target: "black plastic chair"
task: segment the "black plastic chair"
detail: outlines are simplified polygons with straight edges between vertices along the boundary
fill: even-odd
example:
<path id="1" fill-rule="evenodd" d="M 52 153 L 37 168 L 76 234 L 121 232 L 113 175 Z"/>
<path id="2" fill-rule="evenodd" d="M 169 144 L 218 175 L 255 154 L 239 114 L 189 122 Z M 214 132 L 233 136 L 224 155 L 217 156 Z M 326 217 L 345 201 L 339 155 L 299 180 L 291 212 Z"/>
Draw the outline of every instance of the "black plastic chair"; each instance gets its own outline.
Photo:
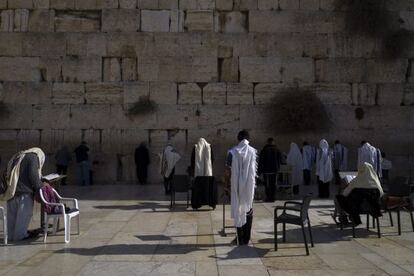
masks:
<path id="1" fill-rule="evenodd" d="M 190 195 L 189 196 L 190 190 L 190 177 L 187 175 L 174 175 L 171 184 L 171 197 L 170 208 L 173 208 L 175 205 L 175 194 L 178 193 L 187 193 L 187 208 L 189 207 L 189 203 Z"/>
<path id="2" fill-rule="evenodd" d="M 392 212 L 397 212 L 397 219 L 398 235 L 401 235 L 401 219 L 400 212 L 403 208 L 407 208 L 410 214 L 411 223 L 413 232 L 414 232 L 414 223 L 413 208 L 412 203 L 410 199 L 411 188 L 408 182 L 408 178 L 404 177 L 397 177 L 389 184 L 387 195 L 393 197 L 400 197 L 402 200 L 405 199 L 407 200 L 407 204 L 401 205 L 400 204 L 394 207 L 389 208 L 384 203 L 384 211 L 389 212 L 391 226 L 394 226 Z"/>
<path id="3" fill-rule="evenodd" d="M 292 224 L 301 226 L 306 251 L 306 255 L 309 255 L 309 251 L 305 229 L 305 224 L 308 223 L 308 229 L 310 237 L 311 246 L 314 247 L 310 221 L 309 219 L 308 212 L 311 200 L 311 196 L 305 196 L 302 202 L 290 201 L 286 201 L 283 206 L 277 206 L 274 211 L 274 239 L 275 251 L 279 250 L 278 249 L 277 236 L 277 224 L 283 224 L 283 242 L 286 242 L 286 224 Z M 292 211 L 300 214 L 290 214 L 286 211 Z M 280 209 L 283 212 L 279 215 L 277 214 Z"/>

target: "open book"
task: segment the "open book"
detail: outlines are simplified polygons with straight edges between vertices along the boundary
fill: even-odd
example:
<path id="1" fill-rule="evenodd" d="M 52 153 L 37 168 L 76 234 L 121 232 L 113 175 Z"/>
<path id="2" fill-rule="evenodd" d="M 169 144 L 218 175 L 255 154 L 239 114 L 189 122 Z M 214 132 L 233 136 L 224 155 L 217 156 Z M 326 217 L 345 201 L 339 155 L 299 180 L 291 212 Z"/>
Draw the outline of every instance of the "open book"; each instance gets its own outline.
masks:
<path id="1" fill-rule="evenodd" d="M 42 176 L 42 180 L 49 182 L 53 182 L 61 179 L 67 176 L 65 175 L 60 175 L 56 173 L 51 173 L 53 174 L 49 174 L 45 176 Z"/>

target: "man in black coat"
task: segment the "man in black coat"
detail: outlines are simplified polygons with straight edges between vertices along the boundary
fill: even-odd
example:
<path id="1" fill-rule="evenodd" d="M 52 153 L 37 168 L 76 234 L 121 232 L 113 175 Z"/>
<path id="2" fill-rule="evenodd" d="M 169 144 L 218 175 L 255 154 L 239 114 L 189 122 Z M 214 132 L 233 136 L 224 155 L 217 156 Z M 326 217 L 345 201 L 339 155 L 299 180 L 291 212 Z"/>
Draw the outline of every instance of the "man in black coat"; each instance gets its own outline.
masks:
<path id="1" fill-rule="evenodd" d="M 135 150 L 135 160 L 137 176 L 138 180 L 141 185 L 143 185 L 147 183 L 147 173 L 149 162 L 150 164 L 149 152 L 144 142 L 142 142 Z"/>
<path id="2" fill-rule="evenodd" d="M 277 174 L 281 164 L 281 153 L 278 149 L 274 143 L 274 138 L 268 138 L 267 143 L 264 147 L 260 153 L 259 159 L 258 170 L 258 175 L 263 175 L 265 183 L 266 202 L 272 202 L 274 201 L 276 185 L 276 180 Z"/>

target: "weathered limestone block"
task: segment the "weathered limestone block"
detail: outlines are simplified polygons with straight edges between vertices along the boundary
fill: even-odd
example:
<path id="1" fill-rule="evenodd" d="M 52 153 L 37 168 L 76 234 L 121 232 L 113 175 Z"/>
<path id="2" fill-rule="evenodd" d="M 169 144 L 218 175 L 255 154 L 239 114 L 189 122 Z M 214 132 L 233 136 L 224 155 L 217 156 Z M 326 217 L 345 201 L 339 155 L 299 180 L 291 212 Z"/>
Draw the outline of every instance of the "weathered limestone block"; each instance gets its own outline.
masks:
<path id="1" fill-rule="evenodd" d="M 138 60 L 138 80 L 157 81 L 165 81 L 188 82 L 204 82 L 217 81 L 218 77 L 217 72 L 217 58 L 201 57 L 171 57 L 165 58 L 143 57 Z"/>
<path id="2" fill-rule="evenodd" d="M 101 20 L 101 15 L 99 11 L 57 11 L 55 21 L 55 28 L 56 32 L 99 32 L 100 28 Z"/>
<path id="3" fill-rule="evenodd" d="M 0 57 L 0 81 L 41 81 L 40 67 L 39 69 L 40 59 L 37 57 Z"/>
<path id="4" fill-rule="evenodd" d="M 169 82 L 151 82 L 150 85 L 150 99 L 158 104 L 164 104 L 168 105 L 169 104 L 173 105 L 177 104 L 177 98 L 178 94 L 177 90 L 177 86 L 175 83 Z"/>
<path id="5" fill-rule="evenodd" d="M 29 16 L 29 10 L 25 9 L 17 9 L 15 10 L 14 11 L 14 31 L 17 32 L 27 32 L 28 28 Z"/>
<path id="6" fill-rule="evenodd" d="M 403 22 L 402 27 L 409 30 L 414 31 L 414 12 L 412 11 L 401 11 L 400 14 L 400 18 Z"/>
<path id="7" fill-rule="evenodd" d="M 225 106 L 221 105 L 203 105 L 199 107 L 200 112 L 199 123 L 199 130 L 206 129 L 218 129 L 222 128 L 227 129 L 239 129 L 240 117 L 240 105 L 229 105 Z M 237 137 L 236 135 L 232 137 Z"/>
<path id="8" fill-rule="evenodd" d="M 31 0 L 9 0 L 8 3 L 8 8 L 13 9 L 32 9 L 33 7 L 33 1 Z"/>
<path id="9" fill-rule="evenodd" d="M 114 9 L 118 8 L 118 0 L 75 0 L 75 8 L 79 10 L 93 10 L 110 9 Z M 124 2 L 128 0 L 121 0 L 120 2 Z"/>
<path id="10" fill-rule="evenodd" d="M 29 16 L 28 29 L 31 32 L 54 32 L 54 24 L 55 14 L 54 10 L 41 9 L 38 9 L 31 11 Z"/>
<path id="11" fill-rule="evenodd" d="M 62 72 L 62 58 L 60 57 L 41 57 L 40 60 L 40 65 L 39 65 L 41 72 L 41 77 L 43 81 L 59 82 L 63 81 Z"/>
<path id="12" fill-rule="evenodd" d="M 213 0 L 179 0 L 179 8 L 183 10 L 213 10 L 215 7 L 215 1 Z"/>
<path id="13" fill-rule="evenodd" d="M 125 81 L 133 81 L 137 80 L 137 59 L 135 58 L 123 58 L 122 61 L 122 71 L 121 69 L 122 75 L 122 80 Z"/>
<path id="14" fill-rule="evenodd" d="M 335 8 L 336 1 L 335 3 L 336 0 L 320 0 L 320 9 L 326 11 L 331 11 L 335 10 L 336 6 Z"/>
<path id="15" fill-rule="evenodd" d="M 170 12 L 165 10 L 158 11 L 148 10 L 142 10 L 141 13 L 141 30 L 145 32 L 168 32 L 170 27 L 169 25 L 170 23 Z"/>
<path id="16" fill-rule="evenodd" d="M 184 11 L 180 10 L 172 10 L 170 13 L 170 32 L 184 32 L 184 27 L 185 15 Z"/>
<path id="17" fill-rule="evenodd" d="M 219 45 L 217 53 L 218 58 L 229 58 L 233 56 L 233 47 L 221 45 Z"/>
<path id="18" fill-rule="evenodd" d="M 393 82 L 397 83 L 405 81 L 406 72 L 408 67 L 408 61 L 402 59 L 390 61 L 386 60 L 371 59 L 367 61 L 367 82 L 375 82 L 382 83 Z"/>
<path id="19" fill-rule="evenodd" d="M 22 42 L 23 34 L 17 33 L 4 33 L 0 32 L 0 53 L 4 56 L 21 56 L 22 54 Z"/>
<path id="20" fill-rule="evenodd" d="M 22 46 L 24 56 L 65 56 L 66 52 L 66 43 L 64 34 L 58 33 L 31 33 L 23 36 Z"/>
<path id="21" fill-rule="evenodd" d="M 216 0 L 216 1 L 215 5 L 217 10 L 220 10 L 229 11 L 233 9 L 233 0 Z"/>
<path id="22" fill-rule="evenodd" d="M 239 81 L 239 60 L 236 56 L 232 58 L 228 58 L 222 59 L 220 63 L 219 62 L 220 68 L 220 72 L 219 79 L 220 81 L 229 82 L 235 82 Z"/>
<path id="23" fill-rule="evenodd" d="M 313 59 L 309 58 L 288 58 L 282 60 L 282 66 L 280 70 L 282 77 L 282 82 L 314 82 L 314 64 Z"/>
<path id="24" fill-rule="evenodd" d="M 404 89 L 403 105 L 407 106 L 412 105 L 410 106 L 414 105 L 414 85 L 412 84 L 407 84 Z"/>
<path id="25" fill-rule="evenodd" d="M 228 33 L 242 33 L 247 32 L 248 25 L 247 20 L 247 14 L 242 12 L 233 11 L 233 12 L 226 13 L 220 15 L 220 28 L 221 32 Z"/>
<path id="26" fill-rule="evenodd" d="M 144 10 L 154 10 L 158 9 L 158 0 L 138 0 L 137 4 L 139 9 Z"/>
<path id="27" fill-rule="evenodd" d="M 105 36 L 106 40 L 107 48 L 107 55 L 110 56 L 133 57 L 144 55 L 146 47 L 151 47 L 152 45 L 148 41 L 152 41 L 152 34 L 144 33 L 110 33 Z"/>
<path id="28" fill-rule="evenodd" d="M 339 105 L 337 104 L 346 105 L 352 105 L 352 86 L 349 84 L 321 83 L 322 84 L 317 84 L 301 85 L 300 87 L 311 92 L 315 93 L 315 95 L 319 97 L 323 104 L 328 105 Z"/>
<path id="29" fill-rule="evenodd" d="M 128 83 L 124 83 L 124 92 L 123 101 L 124 105 L 127 105 L 135 103 L 139 101 L 140 97 L 148 97 L 150 94 L 150 86 L 149 82 L 130 82 Z"/>
<path id="30" fill-rule="evenodd" d="M 50 0 L 50 8 L 60 10 L 75 9 L 75 0 Z M 96 0 L 89 0 L 90 3 L 91 2 L 96 2 Z M 81 0 L 87 2 L 88 0 Z"/>
<path id="31" fill-rule="evenodd" d="M 52 84 L 44 82 L 16 82 L 3 82 L 3 102 L 18 105 L 28 105 L 41 104 L 46 105 L 51 103 L 52 89 Z"/>
<path id="32" fill-rule="evenodd" d="M 87 34 L 81 33 L 65 33 L 66 41 L 66 52 L 68 56 L 106 56 L 107 50 L 107 42 L 104 34 L 96 33 Z"/>
<path id="33" fill-rule="evenodd" d="M 13 32 L 14 28 L 14 11 L 12 10 L 2 10 L 1 13 L 1 19 L 0 21 L 1 23 L 0 28 L 1 26 L 1 31 L 6 32 Z"/>
<path id="34" fill-rule="evenodd" d="M 258 0 L 258 9 L 261 10 L 273 10 L 278 8 L 278 0 Z"/>
<path id="35" fill-rule="evenodd" d="M 232 104 L 253 104 L 253 84 L 251 83 L 228 83 L 227 86 L 227 104 L 231 105 Z"/>
<path id="36" fill-rule="evenodd" d="M 50 1 L 48 0 L 33 0 L 33 7 L 36 9 L 48 9 L 49 7 Z"/>
<path id="37" fill-rule="evenodd" d="M 279 0 L 279 6 L 281 10 L 294 10 L 299 9 L 300 5 L 300 0 Z"/>
<path id="38" fill-rule="evenodd" d="M 282 78 L 280 69 L 282 65 L 282 62 L 280 58 L 276 58 L 270 57 L 269 58 L 263 57 L 240 57 L 239 61 L 240 73 L 240 82 L 280 82 Z"/>
<path id="39" fill-rule="evenodd" d="M 363 83 L 359 84 L 355 83 L 352 86 L 352 103 L 355 105 L 359 105 L 370 106 L 377 105 L 378 86 L 375 84 L 369 84 Z"/>
<path id="40" fill-rule="evenodd" d="M 7 0 L 0 0 L 0 9 L 6 9 L 7 7 Z"/>
<path id="41" fill-rule="evenodd" d="M 108 9 L 102 11 L 102 32 L 135 32 L 139 30 L 140 26 L 140 14 L 138 10 L 128 9 Z"/>
<path id="42" fill-rule="evenodd" d="M 83 104 L 85 101 L 85 88 L 83 83 L 54 83 L 53 85 L 52 98 L 52 103 L 55 104 Z"/>
<path id="43" fill-rule="evenodd" d="M 111 127 L 111 106 L 102 104 L 84 104 L 82 105 L 72 105 L 70 111 L 71 116 L 68 124 L 66 125 L 68 129 L 87 129 L 92 128 L 103 129 Z"/>
<path id="44" fill-rule="evenodd" d="M 179 4 L 178 5 L 178 0 L 158 0 L 158 9 L 163 10 L 178 10 Z"/>
<path id="45" fill-rule="evenodd" d="M 234 6 L 233 8 L 237 10 L 257 10 L 258 8 L 258 0 L 234 0 Z"/>
<path id="46" fill-rule="evenodd" d="M 66 82 L 97 82 L 101 81 L 102 75 L 102 58 L 85 58 L 65 57 L 63 61 L 62 70 L 63 80 Z"/>
<path id="47" fill-rule="evenodd" d="M 337 33 L 333 34 L 329 34 L 329 56 L 334 57 L 370 57 L 374 56 L 378 46 L 380 42 L 374 39 L 365 36 L 351 35 L 343 33 Z"/>
<path id="48" fill-rule="evenodd" d="M 331 12 L 315 11 L 261 11 L 251 10 L 249 13 L 249 32 L 280 33 L 290 32 L 299 33 L 331 33 L 343 31 L 345 26 L 344 23 L 344 14 Z"/>
<path id="49" fill-rule="evenodd" d="M 119 7 L 122 9 L 133 9 L 137 8 L 137 1 L 135 0 L 119 0 Z"/>
<path id="50" fill-rule="evenodd" d="M 288 93 L 291 91 L 290 89 L 297 87 L 295 84 L 270 83 L 269 83 L 258 83 L 254 88 L 254 103 L 257 105 L 265 105 L 274 104 L 278 97 L 285 95 L 284 93 Z"/>
<path id="51" fill-rule="evenodd" d="M 320 82 L 334 82 L 338 83 L 345 82 L 362 82 L 365 80 L 367 71 L 366 60 L 358 58 L 334 58 L 329 59 L 324 59 L 316 60 L 315 64 L 316 80 Z"/>
<path id="52" fill-rule="evenodd" d="M 377 97 L 377 104 L 380 105 L 384 105 L 399 106 L 403 104 L 404 100 L 404 95 L 405 85 L 401 83 L 386 83 L 382 84 L 378 84 Z"/>
<path id="53" fill-rule="evenodd" d="M 213 31 L 214 27 L 213 12 L 211 11 L 187 11 L 185 21 L 185 29 L 191 32 L 204 31 Z"/>
<path id="54" fill-rule="evenodd" d="M 320 0 L 300 0 L 300 9 L 303 10 L 319 10 L 320 4 Z"/>
<path id="55" fill-rule="evenodd" d="M 103 62 L 104 66 L 104 71 L 103 80 L 106 82 L 116 81 L 117 82 L 121 80 L 121 62 L 119 58 L 104 58 Z"/>
<path id="56" fill-rule="evenodd" d="M 200 87 L 195 83 L 184 83 L 178 85 L 178 104 L 201 104 L 202 102 L 202 92 Z"/>
<path id="57" fill-rule="evenodd" d="M 87 104 L 123 104 L 123 89 L 122 85 L 118 84 L 106 83 L 97 83 L 95 84 L 86 84 L 85 90 L 86 88 L 85 98 Z"/>
<path id="58" fill-rule="evenodd" d="M 197 112 L 197 106 L 193 105 L 161 105 L 157 110 L 156 115 L 157 113 L 157 127 L 164 129 L 172 129 L 170 130 L 179 129 L 196 129 L 198 126 L 198 116 L 196 116 Z"/>
<path id="59" fill-rule="evenodd" d="M 223 105 L 226 104 L 226 95 L 227 87 L 226 83 L 208 83 L 203 89 L 203 104 L 219 104 Z"/>

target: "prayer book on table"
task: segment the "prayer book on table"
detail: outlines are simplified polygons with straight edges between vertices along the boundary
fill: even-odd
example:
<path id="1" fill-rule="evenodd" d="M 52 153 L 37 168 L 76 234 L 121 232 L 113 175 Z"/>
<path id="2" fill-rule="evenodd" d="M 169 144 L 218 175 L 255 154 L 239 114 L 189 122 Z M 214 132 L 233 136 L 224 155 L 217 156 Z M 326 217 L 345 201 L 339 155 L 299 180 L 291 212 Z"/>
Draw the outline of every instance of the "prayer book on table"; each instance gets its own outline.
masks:
<path id="1" fill-rule="evenodd" d="M 66 177 L 66 175 L 62 175 L 55 173 L 51 173 L 53 174 L 47 174 L 49 175 L 42 176 L 42 180 L 46 182 L 51 183 L 58 181 Z"/>

